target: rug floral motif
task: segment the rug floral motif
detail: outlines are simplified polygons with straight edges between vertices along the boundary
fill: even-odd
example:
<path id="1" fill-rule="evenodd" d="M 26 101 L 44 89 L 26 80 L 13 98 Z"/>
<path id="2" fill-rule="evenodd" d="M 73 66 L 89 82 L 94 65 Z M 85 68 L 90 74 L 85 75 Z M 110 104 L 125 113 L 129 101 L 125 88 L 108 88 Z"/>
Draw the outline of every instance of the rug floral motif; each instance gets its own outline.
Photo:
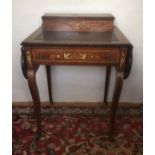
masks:
<path id="1" fill-rule="evenodd" d="M 108 132 L 108 109 L 79 108 L 58 108 L 54 109 L 44 108 L 42 110 L 42 133 L 41 137 L 37 140 L 36 130 L 37 130 L 35 117 L 34 116 L 32 107 L 28 107 L 24 108 L 13 107 L 13 155 L 142 155 L 142 137 L 143 133 L 142 112 L 142 108 L 121 108 L 118 110 L 115 129 L 114 138 L 113 142 L 109 141 L 107 134 Z"/>

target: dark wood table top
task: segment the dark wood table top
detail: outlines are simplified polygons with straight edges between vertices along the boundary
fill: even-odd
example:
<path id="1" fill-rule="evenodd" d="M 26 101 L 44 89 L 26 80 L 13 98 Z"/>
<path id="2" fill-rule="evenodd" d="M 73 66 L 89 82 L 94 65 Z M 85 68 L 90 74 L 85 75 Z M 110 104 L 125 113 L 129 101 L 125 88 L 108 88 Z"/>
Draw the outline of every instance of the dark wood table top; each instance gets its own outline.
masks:
<path id="1" fill-rule="evenodd" d="M 81 32 L 63 31 L 43 31 L 41 26 L 21 43 L 23 45 L 29 45 L 33 46 L 38 45 L 42 45 L 69 46 L 111 46 L 131 46 L 130 42 L 127 39 L 122 33 L 116 26 L 114 26 L 113 31 L 107 32 Z"/>
<path id="2" fill-rule="evenodd" d="M 73 18 L 71 19 L 76 18 L 76 19 L 83 18 L 87 19 L 85 18 L 94 19 L 108 19 L 113 20 L 115 19 L 113 15 L 109 13 L 94 14 L 86 14 L 88 13 L 82 14 L 78 14 L 74 13 L 70 14 L 64 13 L 66 14 L 62 13 L 64 14 L 57 13 L 59 14 L 53 13 L 46 13 L 41 17 L 44 18 L 55 18 L 57 19 L 62 18 L 60 19 L 65 18 Z"/>

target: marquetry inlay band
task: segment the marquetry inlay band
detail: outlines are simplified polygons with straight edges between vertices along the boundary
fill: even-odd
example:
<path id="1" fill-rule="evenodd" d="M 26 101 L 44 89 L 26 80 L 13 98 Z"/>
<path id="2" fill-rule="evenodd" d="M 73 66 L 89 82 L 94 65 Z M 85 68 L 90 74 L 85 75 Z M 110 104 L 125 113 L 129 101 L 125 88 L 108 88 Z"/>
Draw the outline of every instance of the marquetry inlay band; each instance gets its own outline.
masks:
<path id="1" fill-rule="evenodd" d="M 74 49 L 66 48 L 61 49 L 57 48 L 54 48 L 50 49 L 46 48 L 44 49 L 34 49 L 33 56 L 35 62 L 50 63 L 48 62 L 57 63 L 78 63 L 83 63 L 81 62 L 89 63 L 93 63 L 97 64 L 104 63 L 108 63 L 113 64 L 120 63 L 121 60 L 119 58 L 119 49 L 109 48 L 92 48 L 88 49 L 84 48 L 72 48 Z"/>

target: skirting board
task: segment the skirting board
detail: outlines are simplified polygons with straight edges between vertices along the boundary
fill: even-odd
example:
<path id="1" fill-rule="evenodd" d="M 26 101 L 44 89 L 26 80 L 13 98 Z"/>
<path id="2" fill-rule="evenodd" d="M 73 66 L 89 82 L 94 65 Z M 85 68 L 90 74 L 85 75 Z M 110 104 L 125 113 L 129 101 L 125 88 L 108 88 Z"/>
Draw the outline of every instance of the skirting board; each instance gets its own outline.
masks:
<path id="1" fill-rule="evenodd" d="M 97 102 L 88 102 L 90 103 L 84 102 L 56 102 L 53 104 L 48 103 L 50 102 L 41 102 L 41 106 L 44 107 L 50 106 L 55 107 L 103 107 L 107 106 L 103 104 L 105 103 Z M 144 105 L 141 103 L 134 103 L 124 102 L 120 102 L 118 105 L 118 106 L 123 107 L 134 107 L 132 108 L 136 107 L 135 108 L 141 107 Z M 22 106 L 20 107 L 29 106 L 33 106 L 33 102 L 19 102 L 13 101 L 12 106 L 20 106 L 18 107 Z M 111 104 L 109 101 L 108 106 Z"/>

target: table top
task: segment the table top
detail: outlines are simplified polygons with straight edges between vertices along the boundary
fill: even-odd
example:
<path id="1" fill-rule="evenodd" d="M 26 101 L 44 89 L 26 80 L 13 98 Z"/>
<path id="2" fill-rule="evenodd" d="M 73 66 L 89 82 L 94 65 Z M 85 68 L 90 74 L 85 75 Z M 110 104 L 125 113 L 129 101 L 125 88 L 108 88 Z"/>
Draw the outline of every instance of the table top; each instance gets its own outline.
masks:
<path id="1" fill-rule="evenodd" d="M 82 13 L 84 14 L 78 14 L 74 13 L 70 14 L 64 13 L 66 14 L 62 13 L 64 14 L 57 13 L 59 14 L 53 13 L 46 13 L 41 17 L 44 18 L 55 18 L 57 19 L 62 18 L 60 19 L 65 18 L 73 18 L 71 19 L 76 18 L 76 19 L 79 18 L 83 18 L 87 19 L 85 18 L 96 19 L 104 19 L 109 20 L 107 19 L 113 20 L 115 19 L 113 15 L 109 13 L 94 14 L 90 14 L 90 13 L 88 14 L 84 13 L 86 14 Z"/>
<path id="2" fill-rule="evenodd" d="M 21 45 L 32 45 L 30 46 L 37 45 L 43 45 L 68 46 L 131 46 L 131 44 L 128 40 L 119 29 L 115 26 L 113 27 L 113 31 L 107 32 L 81 32 L 63 31 L 43 31 L 42 27 L 40 27 L 22 42 Z"/>

